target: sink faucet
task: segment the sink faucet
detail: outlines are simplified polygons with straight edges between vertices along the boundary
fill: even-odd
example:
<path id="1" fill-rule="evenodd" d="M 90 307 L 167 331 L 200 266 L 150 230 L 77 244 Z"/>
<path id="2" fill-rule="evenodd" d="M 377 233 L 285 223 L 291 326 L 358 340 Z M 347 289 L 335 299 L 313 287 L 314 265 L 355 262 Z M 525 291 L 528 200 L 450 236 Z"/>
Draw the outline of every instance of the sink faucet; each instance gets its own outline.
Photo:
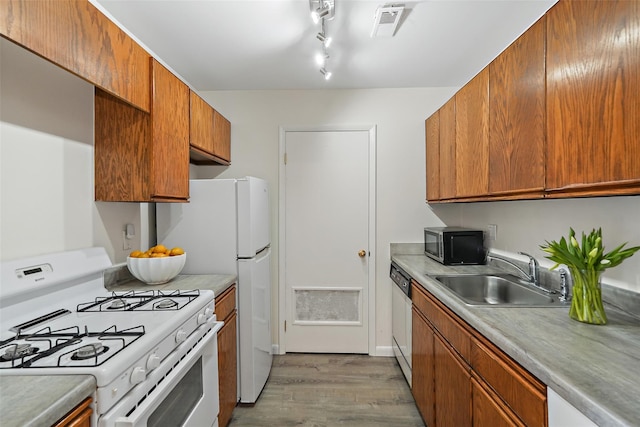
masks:
<path id="1" fill-rule="evenodd" d="M 530 278 L 529 281 L 537 287 L 541 287 L 539 281 L 539 265 L 536 259 L 532 256 L 526 253 L 522 252 L 518 252 L 518 254 L 526 256 L 529 258 L 529 274 Z"/>
<path id="2" fill-rule="evenodd" d="M 487 254 L 487 260 L 498 260 L 508 264 L 513 267 L 517 269 L 526 279 L 526 280 L 537 288 L 543 290 L 544 292 L 551 293 L 551 292 L 540 285 L 539 280 L 539 265 L 536 259 L 532 256 L 526 253 L 522 252 L 517 253 L 529 257 L 529 271 L 528 273 L 523 269 L 508 259 L 504 258 L 491 254 Z"/>

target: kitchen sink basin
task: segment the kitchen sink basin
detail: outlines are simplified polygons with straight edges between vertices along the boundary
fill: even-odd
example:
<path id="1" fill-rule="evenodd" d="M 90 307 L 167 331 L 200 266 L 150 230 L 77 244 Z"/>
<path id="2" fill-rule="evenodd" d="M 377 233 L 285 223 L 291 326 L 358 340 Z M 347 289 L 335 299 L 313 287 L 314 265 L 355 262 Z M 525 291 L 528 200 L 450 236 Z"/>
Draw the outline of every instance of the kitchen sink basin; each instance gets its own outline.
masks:
<path id="1" fill-rule="evenodd" d="M 545 307 L 562 306 L 562 302 L 555 296 L 533 288 L 533 286 L 515 276 L 508 274 L 490 274 L 484 275 L 434 276 L 434 278 L 468 305 L 480 305 L 514 307 Z"/>

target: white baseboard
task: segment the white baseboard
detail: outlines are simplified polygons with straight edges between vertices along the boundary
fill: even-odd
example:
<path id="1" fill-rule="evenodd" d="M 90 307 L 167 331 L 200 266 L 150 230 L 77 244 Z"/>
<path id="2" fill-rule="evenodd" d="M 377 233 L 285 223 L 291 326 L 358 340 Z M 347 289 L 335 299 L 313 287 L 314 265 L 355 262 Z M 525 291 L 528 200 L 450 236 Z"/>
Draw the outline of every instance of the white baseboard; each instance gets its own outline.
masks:
<path id="1" fill-rule="evenodd" d="M 392 346 L 376 346 L 375 353 L 373 356 L 384 357 L 395 357 Z"/>
<path id="2" fill-rule="evenodd" d="M 376 346 L 374 354 L 371 354 L 371 356 L 382 357 L 395 357 L 392 346 Z M 280 352 L 280 348 L 278 344 L 272 344 L 272 354 L 276 355 L 285 354 Z"/>

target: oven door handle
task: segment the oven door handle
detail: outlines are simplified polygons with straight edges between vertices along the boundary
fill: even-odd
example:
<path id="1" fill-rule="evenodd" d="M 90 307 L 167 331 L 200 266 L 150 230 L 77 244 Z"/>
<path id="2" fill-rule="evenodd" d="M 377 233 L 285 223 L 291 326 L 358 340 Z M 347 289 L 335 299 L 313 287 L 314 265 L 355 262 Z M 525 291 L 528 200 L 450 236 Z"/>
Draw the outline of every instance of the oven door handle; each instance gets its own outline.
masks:
<path id="1" fill-rule="evenodd" d="M 168 395 L 197 361 L 199 357 L 193 357 L 202 354 L 204 348 L 217 338 L 217 332 L 223 327 L 223 322 L 213 322 L 213 328 L 209 332 L 205 338 L 198 342 L 197 334 L 191 334 L 184 343 L 180 346 L 181 348 L 195 346 L 189 353 L 190 357 L 185 357 L 183 362 L 174 367 L 152 391 L 153 395 L 148 395 L 144 401 L 128 416 L 124 417 L 119 417 L 115 420 L 114 427 L 137 427 L 146 426 L 147 419 L 159 405 Z M 165 358 L 160 366 L 151 372 L 147 379 L 156 383 L 163 377 L 158 373 L 167 371 L 167 366 L 172 366 L 181 360 L 177 350 Z M 125 402 L 126 397 L 111 410 L 126 404 L 134 405 L 134 402 Z M 129 392 L 134 394 L 135 389 Z"/>

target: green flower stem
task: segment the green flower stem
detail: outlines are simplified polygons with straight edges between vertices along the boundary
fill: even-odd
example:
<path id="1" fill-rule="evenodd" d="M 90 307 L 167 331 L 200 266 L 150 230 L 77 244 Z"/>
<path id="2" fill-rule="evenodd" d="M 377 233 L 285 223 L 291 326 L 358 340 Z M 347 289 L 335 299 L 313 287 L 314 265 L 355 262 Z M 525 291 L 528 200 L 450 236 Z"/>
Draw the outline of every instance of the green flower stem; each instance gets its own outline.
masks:
<path id="1" fill-rule="evenodd" d="M 569 313 L 570 317 L 581 322 L 593 324 L 607 324 L 607 319 L 602 300 L 600 282 L 600 276 L 601 272 L 593 268 L 583 270 L 570 267 L 574 283 L 573 288 L 573 297 Z"/>

